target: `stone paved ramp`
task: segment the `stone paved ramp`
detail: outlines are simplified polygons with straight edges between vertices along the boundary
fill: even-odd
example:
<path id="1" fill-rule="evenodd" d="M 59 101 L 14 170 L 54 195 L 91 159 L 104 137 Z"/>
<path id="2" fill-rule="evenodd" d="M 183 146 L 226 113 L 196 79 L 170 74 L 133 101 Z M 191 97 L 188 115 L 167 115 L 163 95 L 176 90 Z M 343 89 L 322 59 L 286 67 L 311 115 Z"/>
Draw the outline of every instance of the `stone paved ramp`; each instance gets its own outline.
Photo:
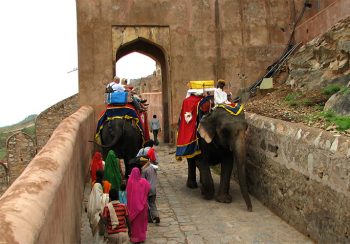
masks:
<path id="1" fill-rule="evenodd" d="M 213 200 L 209 201 L 202 199 L 199 189 L 188 189 L 185 185 L 187 177 L 187 164 L 185 160 L 181 162 L 176 162 L 174 156 L 175 148 L 166 144 L 156 148 L 160 159 L 160 165 L 158 189 L 157 203 L 160 214 L 161 223 L 157 225 L 155 224 L 149 224 L 147 243 L 191 243 L 195 244 L 208 243 L 252 243 L 256 244 L 263 243 L 313 243 L 313 242 L 290 226 L 266 208 L 258 201 L 252 197 L 253 212 L 248 212 L 239 190 L 239 186 L 235 183 L 231 183 L 231 193 L 233 197 L 233 202 L 229 204 L 219 203 Z M 82 243 L 92 243 L 90 230 L 85 213 L 83 213 L 82 234 Z M 219 176 L 213 174 L 214 182 L 218 184 L 219 180 Z"/>
<path id="2" fill-rule="evenodd" d="M 231 193 L 234 201 L 230 204 L 219 203 L 213 200 L 209 201 L 202 199 L 199 189 L 188 189 L 185 185 L 187 177 L 187 164 L 185 160 L 181 162 L 175 161 L 174 154 L 176 148 L 166 145 L 157 148 L 160 159 L 160 170 L 158 174 L 159 179 L 158 190 L 158 208 L 160 212 L 161 223 L 157 226 L 154 224 L 149 224 L 149 229 L 147 243 L 259 243 L 311 243 L 313 242 L 297 231 L 271 212 L 258 201 L 252 197 L 253 212 L 247 212 L 245 203 L 241 195 L 237 184 L 231 182 Z M 219 184 L 219 177 L 213 174 L 215 183 Z"/>

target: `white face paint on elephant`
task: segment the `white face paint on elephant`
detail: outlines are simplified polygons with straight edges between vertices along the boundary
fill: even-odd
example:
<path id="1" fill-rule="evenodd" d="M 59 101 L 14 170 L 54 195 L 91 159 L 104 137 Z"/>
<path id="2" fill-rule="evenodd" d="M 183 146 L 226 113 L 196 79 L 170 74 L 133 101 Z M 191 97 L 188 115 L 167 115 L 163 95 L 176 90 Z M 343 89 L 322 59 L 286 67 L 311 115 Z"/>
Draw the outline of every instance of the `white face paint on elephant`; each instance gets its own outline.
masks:
<path id="1" fill-rule="evenodd" d="M 213 139 L 203 127 L 203 126 L 200 125 L 202 124 L 199 124 L 198 129 L 198 131 L 200 135 L 205 141 L 207 143 L 211 143 Z"/>

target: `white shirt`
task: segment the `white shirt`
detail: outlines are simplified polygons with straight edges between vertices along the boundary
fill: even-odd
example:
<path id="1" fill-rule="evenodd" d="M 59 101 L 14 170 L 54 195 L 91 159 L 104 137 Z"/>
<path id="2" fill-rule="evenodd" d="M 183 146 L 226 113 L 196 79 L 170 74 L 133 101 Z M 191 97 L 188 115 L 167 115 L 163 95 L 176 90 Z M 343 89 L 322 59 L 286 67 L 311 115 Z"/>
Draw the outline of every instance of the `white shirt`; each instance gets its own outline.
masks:
<path id="1" fill-rule="evenodd" d="M 152 130 L 159 130 L 160 128 L 160 123 L 158 119 L 156 118 L 152 118 L 150 124 L 152 126 L 150 126 Z"/>
<path id="2" fill-rule="evenodd" d="M 229 103 L 227 99 L 227 93 L 220 88 L 216 88 L 218 89 L 215 89 L 214 94 L 214 104 L 216 105 L 225 103 Z"/>
<path id="3" fill-rule="evenodd" d="M 119 83 L 117 85 L 117 83 L 113 81 L 111 82 L 106 86 L 108 87 L 110 87 L 114 90 L 112 91 L 119 92 L 124 92 L 125 90 L 124 86 Z"/>

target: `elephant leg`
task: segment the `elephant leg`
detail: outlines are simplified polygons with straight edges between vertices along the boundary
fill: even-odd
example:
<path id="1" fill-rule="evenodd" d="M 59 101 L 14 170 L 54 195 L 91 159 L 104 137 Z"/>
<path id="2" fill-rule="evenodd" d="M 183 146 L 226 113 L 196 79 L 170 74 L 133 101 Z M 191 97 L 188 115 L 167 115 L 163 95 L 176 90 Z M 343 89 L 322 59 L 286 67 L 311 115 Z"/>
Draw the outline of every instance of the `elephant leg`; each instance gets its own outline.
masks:
<path id="1" fill-rule="evenodd" d="M 210 168 L 208 163 L 204 161 L 205 162 L 201 162 L 200 169 L 201 188 L 201 192 L 204 198 L 208 200 L 210 200 L 214 198 L 214 194 L 215 190 L 214 189 L 214 184 L 210 169 Z"/>
<path id="2" fill-rule="evenodd" d="M 194 158 L 189 158 L 188 160 L 187 158 L 188 168 L 188 173 L 187 184 L 186 184 L 188 188 L 197 188 L 198 186 L 196 180 L 196 163 Z"/>
<path id="3" fill-rule="evenodd" d="M 241 193 L 245 201 L 248 211 L 252 212 L 252 206 L 250 198 L 248 192 L 246 178 L 245 164 L 246 162 L 246 155 L 245 134 L 245 130 L 244 132 L 243 130 L 239 132 L 237 139 L 235 142 L 234 151 L 234 155 L 236 159 L 237 165 L 238 177 Z"/>
<path id="4" fill-rule="evenodd" d="M 230 185 L 230 180 L 232 173 L 233 165 L 233 161 L 232 157 L 228 156 L 229 157 L 223 157 L 221 165 L 220 182 L 219 190 L 217 195 L 216 196 L 216 200 L 219 202 L 227 203 L 231 203 L 232 201 L 232 197 L 229 193 Z"/>

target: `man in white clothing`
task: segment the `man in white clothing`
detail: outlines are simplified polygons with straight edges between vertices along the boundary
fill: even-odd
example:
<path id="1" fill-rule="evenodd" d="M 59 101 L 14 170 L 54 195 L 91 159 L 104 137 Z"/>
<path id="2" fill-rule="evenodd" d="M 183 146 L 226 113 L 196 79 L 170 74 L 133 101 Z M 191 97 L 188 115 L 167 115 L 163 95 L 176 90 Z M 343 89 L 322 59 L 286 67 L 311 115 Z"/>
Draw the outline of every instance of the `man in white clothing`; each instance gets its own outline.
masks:
<path id="1" fill-rule="evenodd" d="M 217 87 L 214 92 L 214 102 L 215 106 L 219 104 L 230 104 L 230 103 L 227 98 L 227 93 L 224 91 L 223 90 L 225 85 L 225 81 L 223 80 L 218 80 Z"/>
<path id="2" fill-rule="evenodd" d="M 107 93 L 109 89 L 109 92 L 123 92 L 125 91 L 125 87 L 120 83 L 120 78 L 117 76 L 115 76 L 112 82 L 109 83 L 106 88 L 106 91 Z"/>

